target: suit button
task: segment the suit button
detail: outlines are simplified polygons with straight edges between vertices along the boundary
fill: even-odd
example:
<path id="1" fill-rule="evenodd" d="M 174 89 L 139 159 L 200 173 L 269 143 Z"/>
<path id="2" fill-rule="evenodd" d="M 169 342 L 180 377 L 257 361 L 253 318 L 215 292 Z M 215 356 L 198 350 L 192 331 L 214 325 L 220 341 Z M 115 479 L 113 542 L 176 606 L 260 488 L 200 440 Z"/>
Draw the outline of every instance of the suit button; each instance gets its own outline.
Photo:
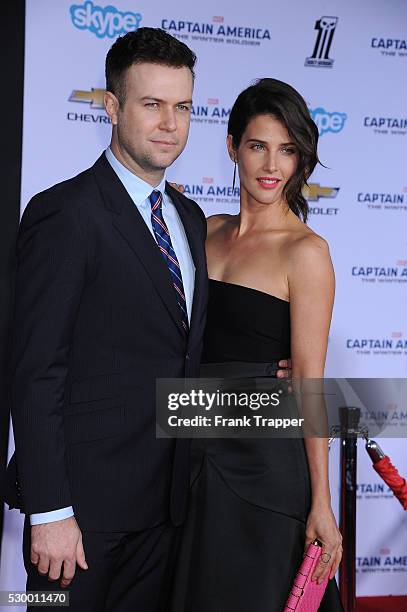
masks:
<path id="1" fill-rule="evenodd" d="M 189 353 L 186 353 L 185 359 L 188 360 L 190 360 L 190 357 Z"/>

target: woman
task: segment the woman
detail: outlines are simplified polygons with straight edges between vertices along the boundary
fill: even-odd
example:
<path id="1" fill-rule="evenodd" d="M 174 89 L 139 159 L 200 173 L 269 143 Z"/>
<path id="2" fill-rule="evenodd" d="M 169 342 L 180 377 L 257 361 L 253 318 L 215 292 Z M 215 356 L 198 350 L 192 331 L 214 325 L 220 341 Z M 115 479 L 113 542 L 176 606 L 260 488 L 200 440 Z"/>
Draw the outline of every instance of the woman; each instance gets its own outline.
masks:
<path id="1" fill-rule="evenodd" d="M 323 378 L 334 293 L 334 276 L 327 243 L 305 224 L 308 208 L 301 191 L 318 161 L 317 150 L 318 131 L 301 96 L 290 86 L 274 79 L 262 79 L 239 95 L 230 114 L 227 142 L 230 157 L 239 171 L 241 195 L 239 215 L 215 215 L 208 219 L 207 253 L 210 291 L 203 359 L 205 376 L 232 375 L 237 361 L 240 375 L 245 367 L 248 376 L 291 356 L 293 378 Z M 193 473 L 189 514 L 182 538 L 175 588 L 174 609 L 178 612 L 282 612 L 306 545 L 317 537 L 323 544 L 323 558 L 314 575 L 320 582 L 325 575 L 334 576 L 341 558 L 341 538 L 331 509 L 328 476 L 328 446 L 326 438 L 282 439 L 225 439 L 196 441 L 193 445 Z M 320 610 L 342 610 L 335 581 L 330 579 Z"/>

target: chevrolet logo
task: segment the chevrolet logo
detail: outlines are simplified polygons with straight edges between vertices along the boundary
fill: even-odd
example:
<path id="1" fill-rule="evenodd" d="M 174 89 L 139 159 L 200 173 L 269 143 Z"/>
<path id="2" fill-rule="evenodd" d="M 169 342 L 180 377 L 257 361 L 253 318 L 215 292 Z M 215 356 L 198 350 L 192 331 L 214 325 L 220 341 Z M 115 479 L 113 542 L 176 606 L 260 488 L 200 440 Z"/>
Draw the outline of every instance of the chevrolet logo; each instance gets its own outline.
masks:
<path id="1" fill-rule="evenodd" d="M 339 188 L 327 187 L 321 187 L 319 183 L 310 183 L 309 185 L 304 187 L 303 192 L 303 196 L 309 201 L 317 201 L 321 198 L 335 198 L 339 192 Z"/>
<path id="2" fill-rule="evenodd" d="M 74 102 L 90 103 L 92 109 L 93 108 L 104 109 L 104 99 L 105 89 L 93 88 L 89 91 L 83 90 L 74 90 L 69 98 L 69 101 Z"/>

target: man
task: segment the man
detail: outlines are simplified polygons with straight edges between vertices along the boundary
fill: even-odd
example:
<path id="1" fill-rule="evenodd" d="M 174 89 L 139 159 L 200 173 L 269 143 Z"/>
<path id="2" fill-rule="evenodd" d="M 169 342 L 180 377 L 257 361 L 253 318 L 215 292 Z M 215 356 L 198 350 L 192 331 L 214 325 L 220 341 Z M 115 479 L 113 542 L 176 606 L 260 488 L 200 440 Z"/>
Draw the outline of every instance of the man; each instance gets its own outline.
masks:
<path id="1" fill-rule="evenodd" d="M 28 590 L 48 590 L 69 586 L 71 611 L 110 610 L 155 612 L 165 605 L 175 543 L 176 526 L 184 519 L 188 487 L 188 442 L 155 438 L 155 378 L 198 376 L 207 294 L 207 276 L 204 247 L 206 224 L 201 208 L 165 183 L 165 171 L 185 148 L 190 124 L 195 56 L 187 46 L 159 29 L 142 28 L 117 40 L 107 54 L 105 107 L 112 122 L 111 146 L 90 169 L 33 197 L 23 216 L 19 235 L 14 337 L 13 421 L 16 449 L 8 471 L 18 486 L 19 498 L 14 502 L 26 515 L 24 551 Z"/>

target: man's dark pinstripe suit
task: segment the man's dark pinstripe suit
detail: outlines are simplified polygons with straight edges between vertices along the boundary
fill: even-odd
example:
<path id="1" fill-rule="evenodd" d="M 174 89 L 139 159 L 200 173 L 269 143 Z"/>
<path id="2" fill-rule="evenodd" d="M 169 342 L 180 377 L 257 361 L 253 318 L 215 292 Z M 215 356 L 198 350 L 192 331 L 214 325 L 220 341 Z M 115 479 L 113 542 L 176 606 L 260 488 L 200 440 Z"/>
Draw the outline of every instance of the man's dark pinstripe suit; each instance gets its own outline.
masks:
<path id="1" fill-rule="evenodd" d="M 193 306 L 189 336 L 185 335 L 167 267 L 146 225 L 114 171 L 103 154 L 92 168 L 34 197 L 24 213 L 19 233 L 13 353 L 13 406 L 12 411 L 16 450 L 8 469 L 8 502 L 28 515 L 72 505 L 80 528 L 85 532 L 142 532 L 170 521 L 174 525 L 182 524 L 187 502 L 189 471 L 189 442 L 155 438 L 155 380 L 159 377 L 198 376 L 207 296 L 207 276 L 204 246 L 206 227 L 204 215 L 197 205 L 167 185 L 167 190 L 183 223 L 196 269 Z"/>

